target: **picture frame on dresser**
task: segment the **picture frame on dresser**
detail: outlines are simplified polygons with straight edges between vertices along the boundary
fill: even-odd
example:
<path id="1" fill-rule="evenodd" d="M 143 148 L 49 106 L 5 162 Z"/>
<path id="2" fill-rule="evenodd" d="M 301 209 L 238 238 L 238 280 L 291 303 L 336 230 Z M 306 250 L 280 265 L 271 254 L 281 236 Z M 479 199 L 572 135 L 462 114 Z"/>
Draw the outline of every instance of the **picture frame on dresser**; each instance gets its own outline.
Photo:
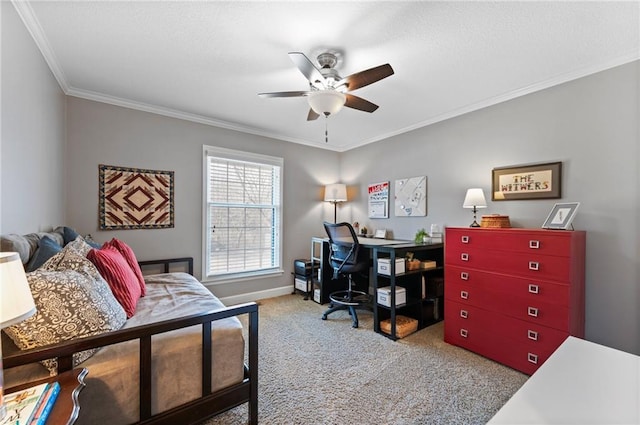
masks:
<path id="1" fill-rule="evenodd" d="M 574 202 L 570 203 L 556 203 L 550 212 L 542 226 L 544 229 L 567 230 L 571 224 L 574 218 L 580 203 L 578 202 Z"/>

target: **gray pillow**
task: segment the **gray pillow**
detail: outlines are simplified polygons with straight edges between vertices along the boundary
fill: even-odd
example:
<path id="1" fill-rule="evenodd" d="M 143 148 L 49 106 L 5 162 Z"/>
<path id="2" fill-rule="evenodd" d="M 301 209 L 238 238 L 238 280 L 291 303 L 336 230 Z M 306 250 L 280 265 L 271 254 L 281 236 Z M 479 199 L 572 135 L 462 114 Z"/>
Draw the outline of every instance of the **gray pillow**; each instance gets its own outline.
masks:
<path id="1" fill-rule="evenodd" d="M 48 260 L 56 254 L 61 251 L 63 247 L 55 241 L 48 236 L 43 236 L 38 243 L 38 247 L 28 263 L 24 269 L 28 272 L 32 272 L 40 267 Z"/>

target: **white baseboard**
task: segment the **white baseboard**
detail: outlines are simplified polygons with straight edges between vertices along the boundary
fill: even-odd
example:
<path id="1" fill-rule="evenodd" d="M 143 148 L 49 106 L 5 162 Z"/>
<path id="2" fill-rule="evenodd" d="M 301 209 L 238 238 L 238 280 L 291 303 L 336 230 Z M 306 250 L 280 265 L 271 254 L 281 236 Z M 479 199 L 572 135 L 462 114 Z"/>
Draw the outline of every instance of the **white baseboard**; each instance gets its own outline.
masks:
<path id="1" fill-rule="evenodd" d="M 288 285 L 282 287 L 266 290 L 249 293 L 238 295 L 221 298 L 220 297 L 220 301 L 227 306 L 230 306 L 243 303 L 261 300 L 262 299 L 270 298 L 285 295 L 292 294 L 294 290 L 293 285 Z"/>

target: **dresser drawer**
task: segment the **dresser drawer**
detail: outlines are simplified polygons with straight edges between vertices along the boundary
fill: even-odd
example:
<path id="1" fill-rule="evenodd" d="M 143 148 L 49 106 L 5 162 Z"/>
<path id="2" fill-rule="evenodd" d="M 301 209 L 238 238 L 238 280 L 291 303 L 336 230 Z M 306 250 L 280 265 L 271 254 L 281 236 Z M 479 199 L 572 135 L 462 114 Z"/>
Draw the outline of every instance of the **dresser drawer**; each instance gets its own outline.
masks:
<path id="1" fill-rule="evenodd" d="M 565 232 L 545 230 L 501 229 L 446 228 L 445 250 L 461 251 L 466 247 L 514 252 L 529 253 L 533 252 L 544 255 L 567 256 L 571 255 L 572 245 L 572 234 Z"/>
<path id="2" fill-rule="evenodd" d="M 525 298 L 563 306 L 569 305 L 569 286 L 564 284 L 537 279 L 523 278 L 510 275 L 501 274 L 457 266 L 447 266 L 445 272 L 445 276 L 447 284 L 454 283 L 467 284 L 486 290 L 497 292 L 503 292 L 513 296 Z"/>
<path id="3" fill-rule="evenodd" d="M 550 357 L 557 348 L 557 346 L 553 347 L 531 347 L 530 345 L 514 342 L 509 346 L 509 350 L 502 351 L 496 355 L 495 360 L 522 372 L 531 375 Z"/>
<path id="4" fill-rule="evenodd" d="M 466 306 L 474 306 L 527 322 L 569 332 L 569 310 L 568 305 L 557 305 L 532 296 L 519 297 L 506 292 L 502 292 L 471 285 L 472 284 L 447 281 L 445 288 L 445 300 L 459 303 Z"/>
<path id="5" fill-rule="evenodd" d="M 449 251 L 445 256 L 445 264 L 463 266 L 480 270 L 490 270 L 496 273 L 514 274 L 518 276 L 536 279 L 545 279 L 568 284 L 571 278 L 572 264 L 570 257 L 564 257 L 541 255 L 534 253 L 525 253 L 507 252 L 484 249 L 464 249 L 458 252 Z"/>
<path id="6" fill-rule="evenodd" d="M 566 338 L 569 334 L 540 326 L 532 325 L 516 319 L 501 317 L 500 314 L 472 306 L 468 306 L 454 302 L 448 301 L 445 308 L 445 341 L 452 344 L 471 350 L 479 354 L 500 362 L 528 374 L 532 374 L 555 350 Z"/>

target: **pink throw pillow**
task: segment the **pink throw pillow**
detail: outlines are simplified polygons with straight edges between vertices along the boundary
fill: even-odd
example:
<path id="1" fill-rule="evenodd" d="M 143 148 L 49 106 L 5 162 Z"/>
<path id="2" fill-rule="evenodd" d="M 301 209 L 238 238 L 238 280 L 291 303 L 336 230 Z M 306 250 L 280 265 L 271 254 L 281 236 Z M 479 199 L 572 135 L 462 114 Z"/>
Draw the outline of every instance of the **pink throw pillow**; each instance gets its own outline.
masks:
<path id="1" fill-rule="evenodd" d="M 113 237 L 110 241 L 104 243 L 103 248 L 108 247 L 106 246 L 112 247 L 119 251 L 125 259 L 132 270 L 136 276 L 139 282 L 141 290 L 141 296 L 146 296 L 146 284 L 141 270 L 136 257 L 132 249 L 124 242 Z"/>
<path id="2" fill-rule="evenodd" d="M 122 255 L 115 248 L 109 247 L 101 249 L 93 249 L 87 254 L 87 258 L 94 264 L 102 276 L 107 282 L 115 297 L 122 306 L 128 318 L 134 315 L 138 300 L 141 296 L 141 289 L 137 278 Z"/>

